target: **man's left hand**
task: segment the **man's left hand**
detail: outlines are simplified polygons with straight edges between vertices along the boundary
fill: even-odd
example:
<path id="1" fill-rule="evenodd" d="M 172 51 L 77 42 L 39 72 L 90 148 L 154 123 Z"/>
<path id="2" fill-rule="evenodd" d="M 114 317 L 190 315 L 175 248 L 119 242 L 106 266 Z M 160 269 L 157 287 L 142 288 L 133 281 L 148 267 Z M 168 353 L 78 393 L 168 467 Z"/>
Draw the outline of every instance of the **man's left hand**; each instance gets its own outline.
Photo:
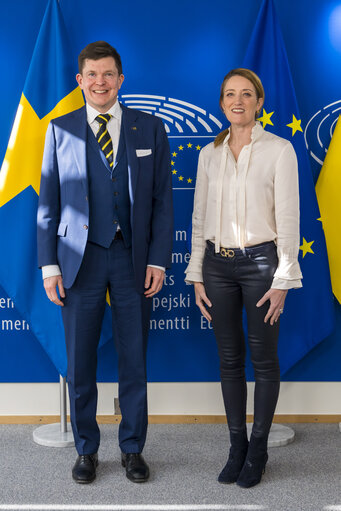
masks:
<path id="1" fill-rule="evenodd" d="M 270 300 L 270 305 L 267 313 L 264 319 L 265 324 L 270 318 L 270 324 L 272 325 L 277 322 L 281 314 L 284 310 L 284 304 L 287 293 L 287 290 L 285 290 L 270 288 L 257 303 L 256 306 L 259 307 L 263 305 L 266 301 Z"/>
<path id="2" fill-rule="evenodd" d="M 165 272 L 158 268 L 147 266 L 146 273 L 145 283 L 144 285 L 146 289 L 145 293 L 144 293 L 147 298 L 149 298 L 153 296 L 161 290 L 163 285 Z"/>

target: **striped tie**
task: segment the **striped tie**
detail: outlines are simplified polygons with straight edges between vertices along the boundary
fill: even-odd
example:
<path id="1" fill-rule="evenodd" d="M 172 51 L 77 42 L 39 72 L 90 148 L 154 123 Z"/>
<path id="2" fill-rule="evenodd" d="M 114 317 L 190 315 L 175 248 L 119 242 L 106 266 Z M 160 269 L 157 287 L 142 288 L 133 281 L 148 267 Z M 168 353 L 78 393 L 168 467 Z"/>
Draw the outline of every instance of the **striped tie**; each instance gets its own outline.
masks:
<path id="1" fill-rule="evenodd" d="M 99 124 L 99 129 L 96 135 L 96 138 L 105 156 L 109 163 L 110 167 L 114 166 L 113 165 L 113 147 L 111 138 L 107 129 L 107 124 L 112 116 L 109 114 L 100 114 L 95 119 Z"/>

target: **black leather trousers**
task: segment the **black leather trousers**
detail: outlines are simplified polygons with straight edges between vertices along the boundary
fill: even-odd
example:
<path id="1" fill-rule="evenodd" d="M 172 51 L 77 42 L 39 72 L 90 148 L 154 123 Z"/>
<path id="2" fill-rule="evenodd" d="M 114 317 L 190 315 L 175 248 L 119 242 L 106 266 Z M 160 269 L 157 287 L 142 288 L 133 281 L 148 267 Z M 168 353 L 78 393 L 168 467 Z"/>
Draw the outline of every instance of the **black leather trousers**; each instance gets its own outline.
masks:
<path id="1" fill-rule="evenodd" d="M 245 429 L 246 419 L 246 404 L 247 392 L 245 374 L 245 342 L 242 322 L 243 308 L 245 308 L 247 320 L 248 339 L 255 378 L 253 435 L 258 436 L 268 436 L 279 394 L 280 376 L 277 347 L 279 328 L 279 321 L 272 326 L 269 321 L 264 324 L 264 318 L 269 307 L 269 302 L 258 308 L 255 304 L 270 288 L 278 263 L 276 245 L 272 242 L 242 249 L 236 249 L 232 257 L 215 254 L 212 242 L 207 242 L 203 265 L 203 277 L 206 294 L 213 304 L 209 311 L 212 316 L 212 323 L 217 343 L 220 361 L 221 385 L 228 424 L 231 432 L 237 433 Z"/>

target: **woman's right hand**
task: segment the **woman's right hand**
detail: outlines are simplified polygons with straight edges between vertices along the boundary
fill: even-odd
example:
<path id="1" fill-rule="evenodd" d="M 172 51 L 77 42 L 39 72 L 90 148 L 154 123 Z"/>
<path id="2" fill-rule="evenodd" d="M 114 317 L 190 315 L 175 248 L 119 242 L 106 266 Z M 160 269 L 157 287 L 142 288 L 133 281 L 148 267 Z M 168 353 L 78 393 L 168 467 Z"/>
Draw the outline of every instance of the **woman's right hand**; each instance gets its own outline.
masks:
<path id="1" fill-rule="evenodd" d="M 194 282 L 194 288 L 195 294 L 196 304 L 199 308 L 203 316 L 209 321 L 211 321 L 211 316 L 208 312 L 207 307 L 211 307 L 212 305 L 206 294 L 205 289 L 203 283 L 199 282 Z"/>

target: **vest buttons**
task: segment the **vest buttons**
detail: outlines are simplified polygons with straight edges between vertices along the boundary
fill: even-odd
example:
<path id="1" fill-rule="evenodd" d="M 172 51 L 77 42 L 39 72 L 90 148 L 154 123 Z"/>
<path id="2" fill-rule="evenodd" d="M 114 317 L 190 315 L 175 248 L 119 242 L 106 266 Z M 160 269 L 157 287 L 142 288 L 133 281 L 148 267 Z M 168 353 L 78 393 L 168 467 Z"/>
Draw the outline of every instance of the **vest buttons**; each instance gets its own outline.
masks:
<path id="1" fill-rule="evenodd" d="M 115 193 L 114 191 L 114 196 L 118 196 L 119 194 L 120 193 L 116 191 Z"/>
<path id="2" fill-rule="evenodd" d="M 88 226 L 87 225 L 83 225 L 83 228 L 86 230 L 88 230 Z"/>

